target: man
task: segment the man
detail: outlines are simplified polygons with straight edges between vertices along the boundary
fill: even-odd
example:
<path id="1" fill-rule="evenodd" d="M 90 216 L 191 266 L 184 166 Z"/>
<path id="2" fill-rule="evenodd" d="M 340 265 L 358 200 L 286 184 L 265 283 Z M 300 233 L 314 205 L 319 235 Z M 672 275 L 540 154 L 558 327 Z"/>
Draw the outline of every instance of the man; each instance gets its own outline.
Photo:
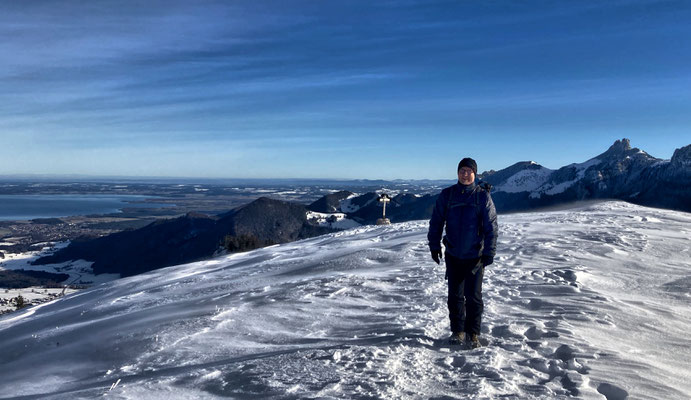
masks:
<path id="1" fill-rule="evenodd" d="M 479 185 L 475 183 L 477 168 L 476 162 L 470 158 L 463 158 L 457 167 L 458 183 L 443 190 L 438 197 L 429 225 L 428 240 L 432 258 L 439 265 L 442 254 L 440 243 L 445 226 L 447 230 L 443 240 L 445 246 L 446 274 L 448 281 L 448 303 L 451 332 L 451 343 L 460 344 L 467 340 L 473 349 L 481 345 L 479 339 L 483 306 L 481 289 L 485 266 L 492 264 L 495 255 L 498 230 L 496 210 L 489 192 L 491 187 L 487 184 Z"/>

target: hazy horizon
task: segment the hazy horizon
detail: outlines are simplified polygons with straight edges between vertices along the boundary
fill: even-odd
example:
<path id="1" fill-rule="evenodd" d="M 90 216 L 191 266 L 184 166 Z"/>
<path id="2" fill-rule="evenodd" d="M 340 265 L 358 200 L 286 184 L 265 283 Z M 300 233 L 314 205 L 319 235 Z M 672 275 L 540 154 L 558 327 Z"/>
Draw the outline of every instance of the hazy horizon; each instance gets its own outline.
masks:
<path id="1" fill-rule="evenodd" d="M 307 182 L 312 181 L 354 182 L 361 181 L 392 181 L 452 181 L 456 178 L 440 179 L 429 179 L 425 178 L 417 179 L 395 178 L 391 179 L 375 178 L 351 178 L 287 177 L 244 178 L 232 177 L 214 177 L 192 176 L 150 176 L 104 175 L 72 174 L 8 174 L 6 175 L 0 175 L 0 180 L 5 179 L 15 179 L 20 180 L 43 179 L 49 180 L 72 179 L 81 180 L 92 179 L 115 180 L 192 180 L 198 181 L 221 182 L 226 181 L 231 182 L 235 181 L 240 182 L 245 181 L 250 182 L 271 181 L 282 182 L 303 181 Z"/>

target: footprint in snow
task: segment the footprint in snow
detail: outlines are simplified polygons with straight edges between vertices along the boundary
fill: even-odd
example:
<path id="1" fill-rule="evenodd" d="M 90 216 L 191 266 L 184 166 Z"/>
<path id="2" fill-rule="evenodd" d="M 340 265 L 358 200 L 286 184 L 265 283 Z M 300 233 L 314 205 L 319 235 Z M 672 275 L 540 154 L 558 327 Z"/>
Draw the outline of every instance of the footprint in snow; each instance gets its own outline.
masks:
<path id="1" fill-rule="evenodd" d="M 621 388 L 612 384 L 607 383 L 603 383 L 597 386 L 597 391 L 605 396 L 607 400 L 624 400 L 628 398 L 628 392 Z"/>

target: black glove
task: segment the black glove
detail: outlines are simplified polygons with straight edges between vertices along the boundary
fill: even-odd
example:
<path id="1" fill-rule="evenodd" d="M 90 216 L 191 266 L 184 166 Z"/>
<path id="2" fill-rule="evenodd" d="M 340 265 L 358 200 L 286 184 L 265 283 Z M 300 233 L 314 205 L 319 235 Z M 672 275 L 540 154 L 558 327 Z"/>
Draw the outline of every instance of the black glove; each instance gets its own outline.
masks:
<path id="1" fill-rule="evenodd" d="M 442 254 L 441 249 L 430 249 L 432 259 L 438 264 L 440 264 L 440 259 L 442 258 Z"/>
<path id="2" fill-rule="evenodd" d="M 493 262 L 493 257 L 491 256 L 482 255 L 481 259 L 483 267 L 486 266 L 491 265 Z"/>

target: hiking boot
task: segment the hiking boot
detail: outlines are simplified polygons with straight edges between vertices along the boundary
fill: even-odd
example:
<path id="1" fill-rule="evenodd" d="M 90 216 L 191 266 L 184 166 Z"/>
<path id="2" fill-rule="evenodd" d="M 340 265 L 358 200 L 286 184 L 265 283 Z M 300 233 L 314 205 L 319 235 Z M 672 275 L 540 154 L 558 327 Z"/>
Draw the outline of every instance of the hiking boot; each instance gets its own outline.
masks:
<path id="1" fill-rule="evenodd" d="M 474 349 L 482 346 L 482 345 L 479 339 L 479 335 L 477 334 L 471 334 L 469 338 L 469 346 Z"/>
<path id="2" fill-rule="evenodd" d="M 450 344 L 455 345 L 457 345 L 462 344 L 465 339 L 465 332 L 453 332 L 449 339 Z"/>

